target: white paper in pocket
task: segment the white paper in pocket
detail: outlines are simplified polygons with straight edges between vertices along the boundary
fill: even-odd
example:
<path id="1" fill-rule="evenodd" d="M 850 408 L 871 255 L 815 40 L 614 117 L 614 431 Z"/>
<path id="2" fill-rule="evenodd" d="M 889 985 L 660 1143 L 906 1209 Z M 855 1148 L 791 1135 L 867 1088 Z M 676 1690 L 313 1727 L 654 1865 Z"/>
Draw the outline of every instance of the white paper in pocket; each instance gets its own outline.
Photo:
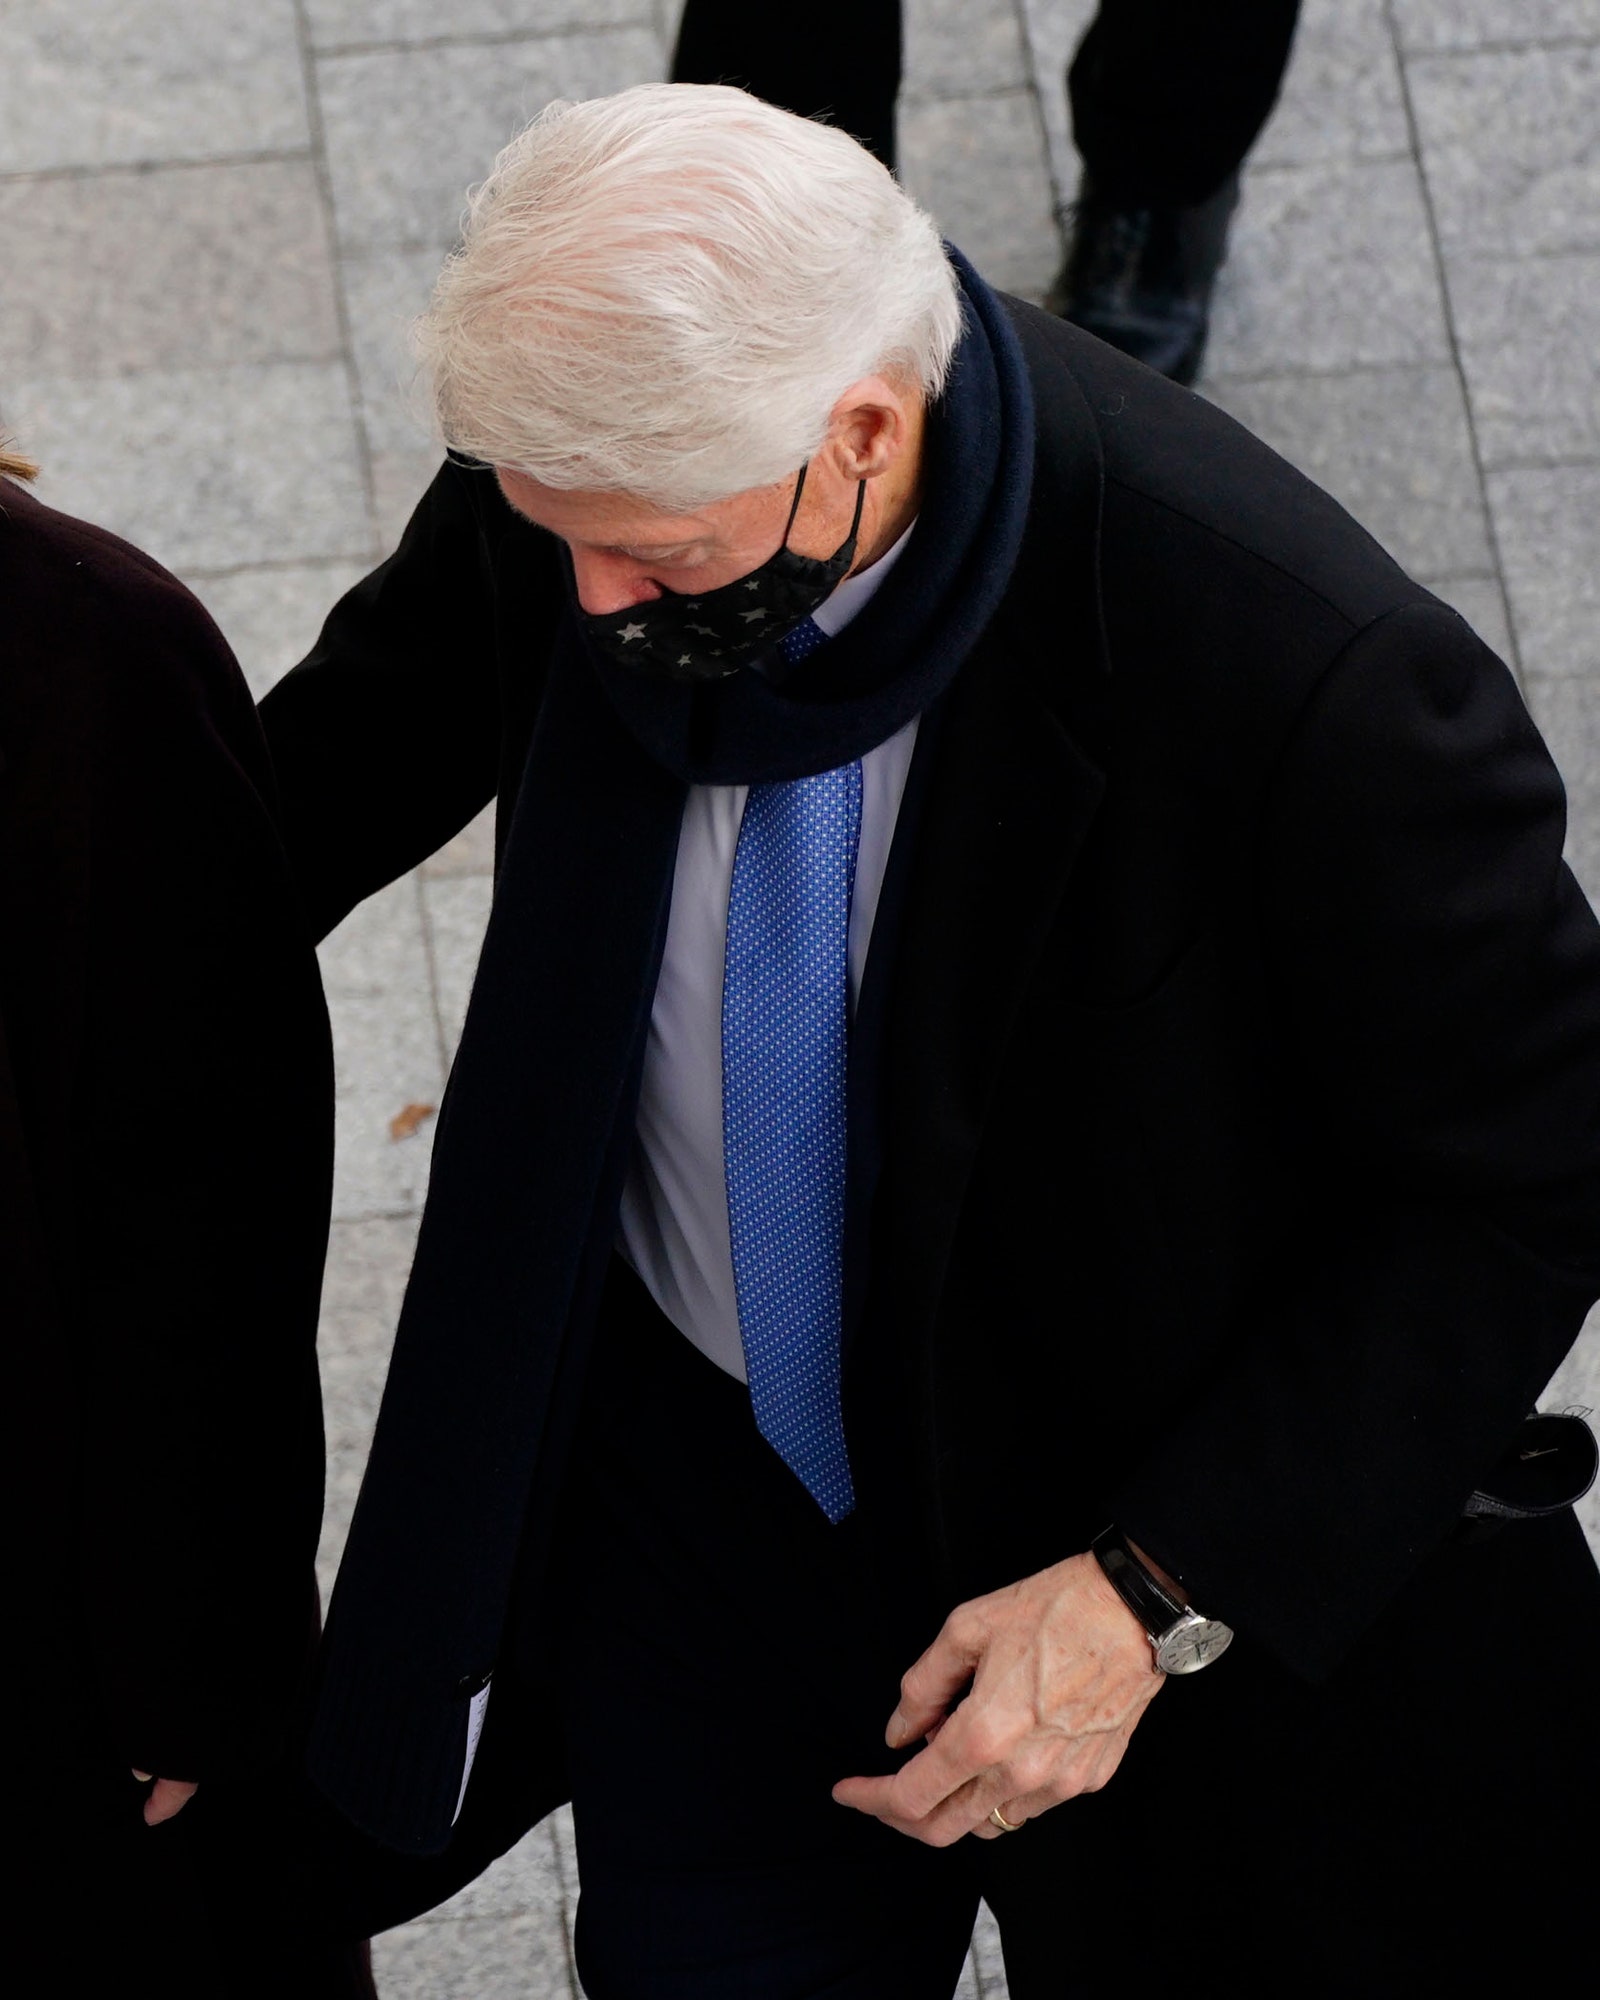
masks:
<path id="1" fill-rule="evenodd" d="M 490 1685 L 486 1684 L 471 1700 L 463 1770 L 458 1798 L 452 1820 L 453 1826 L 459 1818 L 466 1796 L 469 1781 L 478 1748 L 490 1693 Z"/>

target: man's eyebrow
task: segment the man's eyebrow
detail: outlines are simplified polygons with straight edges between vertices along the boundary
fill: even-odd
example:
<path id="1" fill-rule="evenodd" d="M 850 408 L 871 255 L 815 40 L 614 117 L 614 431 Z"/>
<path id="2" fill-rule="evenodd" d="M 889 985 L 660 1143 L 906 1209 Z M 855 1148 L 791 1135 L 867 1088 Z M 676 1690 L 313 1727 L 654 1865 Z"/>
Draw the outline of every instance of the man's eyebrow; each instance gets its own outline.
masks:
<path id="1" fill-rule="evenodd" d="M 618 542 L 608 545 L 609 552 L 649 559 L 704 546 L 708 538 L 704 536 L 694 536 L 671 541 L 653 542 Z"/>

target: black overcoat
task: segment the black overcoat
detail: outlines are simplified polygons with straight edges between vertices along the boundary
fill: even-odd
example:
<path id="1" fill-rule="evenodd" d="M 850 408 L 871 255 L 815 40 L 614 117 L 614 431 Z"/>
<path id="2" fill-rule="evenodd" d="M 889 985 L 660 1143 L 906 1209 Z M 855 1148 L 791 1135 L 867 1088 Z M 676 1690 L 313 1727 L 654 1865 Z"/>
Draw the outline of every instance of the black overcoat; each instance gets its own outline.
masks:
<path id="1" fill-rule="evenodd" d="M 331 1187 L 331 1052 L 314 951 L 274 819 L 274 781 L 251 698 L 227 645 L 193 596 L 146 555 L 0 481 L 0 1317 L 11 1378 L 7 1447 L 13 1587 L 11 1642 L 24 1755 L 48 1798 L 132 1767 L 212 1786 L 264 1770 L 285 1750 L 315 1631 L 314 1579 L 324 1473 L 315 1338 Z"/>
<path id="2" fill-rule="evenodd" d="M 1012 304 L 1038 411 L 1030 523 L 1007 597 L 946 698 L 907 871 L 883 1032 L 883 1133 L 862 1348 L 887 1353 L 927 1550 L 948 1605 L 1077 1551 L 1115 1516 L 1241 1636 L 1207 1684 L 1333 1686 L 1365 1645 L 1415 1679 L 1438 1636 L 1395 1610 L 1456 1592 L 1454 1523 L 1575 1337 L 1600 1284 L 1600 931 L 1563 860 L 1563 788 L 1505 666 L 1332 501 L 1219 412 L 1031 308 Z M 582 1376 L 587 1249 L 610 1241 L 617 1139 L 646 1018 L 683 788 L 647 760 L 601 699 L 546 683 L 568 602 L 557 544 L 510 511 L 486 472 L 447 465 L 423 499 L 395 556 L 336 607 L 313 654 L 264 703 L 293 857 L 321 927 L 429 853 L 498 792 L 497 853 L 537 843 L 538 882 L 485 955 L 557 967 L 555 1011 L 533 1018 L 479 977 L 477 1052 L 504 1060 L 504 1116 L 477 1148 L 512 1195 L 454 1196 L 447 1100 L 431 1201 L 445 1227 L 482 1231 L 486 1293 L 521 1266 L 493 1244 L 522 1230 L 547 1276 L 568 1237 L 561 1324 L 509 1317 L 525 1344 L 488 1407 L 457 1352 L 396 1368 L 378 1435 L 426 1434 L 432 1455 L 368 1474 L 360 1569 L 334 1607 L 367 1630 L 363 1659 L 407 1664 L 333 1687 L 325 1767 L 350 1810 L 397 1845 L 438 1846 L 459 1770 L 466 1701 L 500 1647 L 518 1534 L 547 1519 L 563 1422 Z M 1443 1729 L 1497 1728 L 1533 1694 L 1570 1707 L 1577 1683 L 1544 1675 L 1578 1602 L 1594 1633 L 1593 1569 L 1569 1516 L 1537 1544 L 1571 1588 L 1562 1606 L 1513 1564 L 1487 1646 L 1510 1676 L 1469 1671 Z M 417 1562 L 436 1568 L 458 1517 L 459 1608 L 418 1630 Z M 567 1078 L 523 1092 L 530 1037 L 559 1034 Z M 494 1488 L 516 1514 L 506 1541 L 485 1533 Z"/>

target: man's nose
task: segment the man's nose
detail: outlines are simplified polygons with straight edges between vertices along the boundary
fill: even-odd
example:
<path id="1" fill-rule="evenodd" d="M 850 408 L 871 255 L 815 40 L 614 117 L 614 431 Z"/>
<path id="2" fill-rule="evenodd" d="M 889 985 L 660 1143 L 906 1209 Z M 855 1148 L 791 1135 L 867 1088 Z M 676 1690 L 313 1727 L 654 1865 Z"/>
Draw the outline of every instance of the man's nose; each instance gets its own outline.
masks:
<path id="1" fill-rule="evenodd" d="M 579 601 L 584 611 L 592 615 L 612 614 L 655 599 L 661 595 L 661 589 L 642 572 L 637 562 L 601 551 L 572 548 L 570 552 Z"/>

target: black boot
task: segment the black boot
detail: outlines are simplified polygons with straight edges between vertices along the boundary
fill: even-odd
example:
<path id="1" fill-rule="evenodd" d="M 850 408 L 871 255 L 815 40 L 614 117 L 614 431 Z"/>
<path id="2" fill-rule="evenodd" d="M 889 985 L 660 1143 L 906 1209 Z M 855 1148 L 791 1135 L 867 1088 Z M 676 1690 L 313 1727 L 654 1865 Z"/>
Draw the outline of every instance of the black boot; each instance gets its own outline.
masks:
<path id="1" fill-rule="evenodd" d="M 1206 342 L 1211 291 L 1225 253 L 1229 221 L 1240 196 L 1237 174 L 1204 202 L 1188 207 L 1136 207 L 1099 194 L 1086 179 L 1073 211 L 1072 236 L 1067 258 L 1046 303 L 1051 310 L 1181 384 L 1191 384 L 1197 376 Z"/>

